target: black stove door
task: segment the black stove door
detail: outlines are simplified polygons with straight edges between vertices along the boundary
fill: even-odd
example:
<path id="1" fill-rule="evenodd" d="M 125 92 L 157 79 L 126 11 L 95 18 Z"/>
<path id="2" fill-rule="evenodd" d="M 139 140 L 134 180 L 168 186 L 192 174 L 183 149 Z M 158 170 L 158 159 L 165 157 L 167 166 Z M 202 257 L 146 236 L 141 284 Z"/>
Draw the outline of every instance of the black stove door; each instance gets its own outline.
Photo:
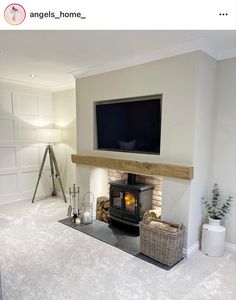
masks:
<path id="1" fill-rule="evenodd" d="M 125 189 L 116 187 L 111 187 L 110 190 L 110 211 L 109 209 L 110 214 L 121 219 L 121 221 L 123 220 L 130 221 L 136 223 L 140 221 L 139 197 L 139 193 L 135 191 Z"/>

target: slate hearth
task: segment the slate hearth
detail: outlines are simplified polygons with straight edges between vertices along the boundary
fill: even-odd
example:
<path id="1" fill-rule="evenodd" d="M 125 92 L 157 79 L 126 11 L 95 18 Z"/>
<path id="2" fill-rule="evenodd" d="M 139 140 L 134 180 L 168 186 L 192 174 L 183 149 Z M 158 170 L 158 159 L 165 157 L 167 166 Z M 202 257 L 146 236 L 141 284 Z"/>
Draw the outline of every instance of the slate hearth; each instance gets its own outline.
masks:
<path id="1" fill-rule="evenodd" d="M 106 223 L 98 220 L 94 220 L 92 224 L 84 225 L 77 225 L 72 222 L 70 218 L 69 218 L 58 221 L 61 223 L 77 230 L 97 239 L 115 247 L 128 253 L 138 258 L 155 265 L 161 268 L 166 270 L 170 270 L 171 268 L 160 263 L 144 255 L 139 252 L 139 235 L 137 231 L 132 228 L 128 228 L 128 230 L 122 226 L 117 227 L 109 225 Z"/>

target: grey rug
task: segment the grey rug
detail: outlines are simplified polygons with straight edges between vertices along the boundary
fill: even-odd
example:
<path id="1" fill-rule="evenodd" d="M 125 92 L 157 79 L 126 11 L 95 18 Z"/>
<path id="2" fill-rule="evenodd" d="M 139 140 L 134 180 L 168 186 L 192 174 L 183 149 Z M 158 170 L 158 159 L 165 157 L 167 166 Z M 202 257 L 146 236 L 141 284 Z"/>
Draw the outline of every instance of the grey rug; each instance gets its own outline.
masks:
<path id="1" fill-rule="evenodd" d="M 132 255 L 147 262 L 155 265 L 165 270 L 169 270 L 174 266 L 169 267 L 156 261 L 151 258 L 144 255 L 139 251 L 139 233 L 131 228 L 128 231 L 126 226 L 125 230 L 122 226 L 117 227 L 109 225 L 104 222 L 98 220 L 94 220 L 93 223 L 86 225 L 77 225 L 72 222 L 70 218 L 69 218 L 58 221 L 61 223 L 77 230 L 95 238 L 106 243 L 111 245 Z"/>

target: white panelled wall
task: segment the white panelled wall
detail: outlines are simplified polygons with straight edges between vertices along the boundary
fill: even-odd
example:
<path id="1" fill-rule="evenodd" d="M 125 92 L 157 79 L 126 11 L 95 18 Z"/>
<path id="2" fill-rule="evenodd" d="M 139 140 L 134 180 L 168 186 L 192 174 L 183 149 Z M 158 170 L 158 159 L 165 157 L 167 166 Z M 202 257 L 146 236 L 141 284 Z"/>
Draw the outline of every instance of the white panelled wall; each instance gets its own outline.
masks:
<path id="1" fill-rule="evenodd" d="M 33 194 L 43 153 L 44 153 L 45 145 L 37 143 L 37 138 L 36 129 L 40 127 L 49 128 L 53 126 L 53 102 L 51 93 L 45 90 L 26 87 L 0 82 L 0 203 L 8 202 L 23 199 L 31 199 Z M 38 189 L 37 197 L 43 197 L 51 194 L 50 186 L 49 163 L 47 160 L 44 173 Z"/>

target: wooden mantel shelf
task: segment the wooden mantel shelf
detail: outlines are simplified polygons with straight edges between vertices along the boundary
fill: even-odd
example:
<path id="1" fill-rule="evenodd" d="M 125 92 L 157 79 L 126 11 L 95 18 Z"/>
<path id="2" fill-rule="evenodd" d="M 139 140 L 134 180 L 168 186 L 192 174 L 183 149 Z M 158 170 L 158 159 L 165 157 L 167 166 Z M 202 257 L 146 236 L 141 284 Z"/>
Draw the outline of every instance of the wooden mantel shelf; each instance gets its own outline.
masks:
<path id="1" fill-rule="evenodd" d="M 189 180 L 193 178 L 193 167 L 191 166 L 180 165 L 161 163 L 143 162 L 130 160 L 118 159 L 111 158 L 105 157 L 92 156 L 76 155 L 74 154 L 70 157 L 72 158 L 72 162 L 77 164 L 89 166 L 98 167 L 123 171 L 140 174 L 151 175 L 156 175 L 175 178 L 181 179 L 185 179 Z"/>

